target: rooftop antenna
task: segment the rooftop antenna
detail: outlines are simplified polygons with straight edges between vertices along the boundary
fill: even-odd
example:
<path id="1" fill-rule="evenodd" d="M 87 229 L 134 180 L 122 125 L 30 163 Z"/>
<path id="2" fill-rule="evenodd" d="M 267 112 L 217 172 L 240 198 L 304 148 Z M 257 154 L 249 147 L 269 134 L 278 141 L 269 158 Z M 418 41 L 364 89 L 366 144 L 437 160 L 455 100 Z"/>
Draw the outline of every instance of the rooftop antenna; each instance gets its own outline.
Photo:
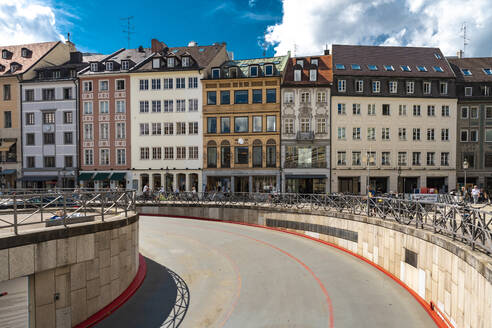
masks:
<path id="1" fill-rule="evenodd" d="M 467 37 L 467 24 L 468 23 L 464 22 L 461 27 L 460 31 L 462 32 L 463 42 L 463 58 L 466 52 L 466 47 L 469 43 L 468 44 L 469 39 Z"/>
<path id="2" fill-rule="evenodd" d="M 135 17 L 133 16 L 129 16 L 127 17 L 122 18 L 119 20 L 123 20 L 127 21 L 127 24 L 126 29 L 122 30 L 124 31 L 122 32 L 127 34 L 127 39 L 128 45 L 127 49 L 130 49 L 130 44 L 131 34 L 134 34 L 134 27 L 131 23 L 131 20 Z"/>
<path id="3" fill-rule="evenodd" d="M 297 45 L 298 44 L 294 43 L 294 49 L 293 54 L 294 52 L 294 57 L 296 57 L 297 47 Z"/>

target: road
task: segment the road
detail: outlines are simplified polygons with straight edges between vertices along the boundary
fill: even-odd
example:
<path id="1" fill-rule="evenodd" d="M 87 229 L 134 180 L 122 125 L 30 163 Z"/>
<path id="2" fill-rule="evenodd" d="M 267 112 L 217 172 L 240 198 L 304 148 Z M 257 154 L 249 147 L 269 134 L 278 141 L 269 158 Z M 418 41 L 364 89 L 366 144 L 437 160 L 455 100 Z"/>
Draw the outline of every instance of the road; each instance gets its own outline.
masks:
<path id="1" fill-rule="evenodd" d="M 158 217 L 140 216 L 140 249 L 142 254 L 157 264 L 170 268 L 183 278 L 188 287 L 190 297 L 189 308 L 180 327 L 268 327 L 272 328 L 299 327 L 309 328 L 328 327 L 436 327 L 430 317 L 410 294 L 390 278 L 368 264 L 339 250 L 311 240 L 292 235 L 260 228 L 216 222 Z M 118 321 L 118 311 L 103 322 L 108 326 L 115 323 L 120 327 L 131 326 L 122 321 Z M 132 326 L 138 323 L 138 316 L 146 316 L 149 312 L 139 313 L 137 309 L 130 306 L 121 312 L 131 313 L 135 321 Z M 148 302 L 153 298 L 140 298 L 138 293 L 132 299 L 133 303 Z"/>

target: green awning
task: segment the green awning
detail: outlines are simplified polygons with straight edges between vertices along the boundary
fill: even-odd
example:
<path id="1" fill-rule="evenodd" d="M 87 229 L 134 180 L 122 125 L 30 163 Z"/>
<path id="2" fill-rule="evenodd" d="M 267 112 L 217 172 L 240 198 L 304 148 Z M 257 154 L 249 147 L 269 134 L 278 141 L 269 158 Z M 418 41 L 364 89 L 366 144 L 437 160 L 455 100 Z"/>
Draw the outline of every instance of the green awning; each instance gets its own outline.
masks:
<path id="1" fill-rule="evenodd" d="M 108 179 L 110 175 L 110 173 L 98 172 L 100 173 L 96 173 L 96 174 L 93 179 L 93 180 L 98 181 L 100 181 Z"/>
<path id="2" fill-rule="evenodd" d="M 78 177 L 78 181 L 86 181 L 90 180 L 93 174 L 91 171 L 91 173 L 85 172 L 87 173 L 80 173 Z"/>
<path id="3" fill-rule="evenodd" d="M 114 172 L 110 178 L 110 180 L 117 181 L 125 181 L 126 177 L 126 173 L 122 172 Z"/>

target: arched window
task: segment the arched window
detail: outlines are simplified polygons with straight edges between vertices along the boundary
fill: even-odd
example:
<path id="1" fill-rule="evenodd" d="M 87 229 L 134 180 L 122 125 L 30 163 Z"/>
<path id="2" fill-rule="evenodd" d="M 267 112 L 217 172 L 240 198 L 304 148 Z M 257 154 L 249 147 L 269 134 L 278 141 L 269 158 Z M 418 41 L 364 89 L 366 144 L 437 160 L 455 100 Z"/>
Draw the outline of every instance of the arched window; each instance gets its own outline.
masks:
<path id="1" fill-rule="evenodd" d="M 217 166 L 217 145 L 215 141 L 212 140 L 207 143 L 207 167 L 210 168 L 216 168 Z"/>
<path id="2" fill-rule="evenodd" d="M 258 140 L 254 140 L 253 145 L 253 167 L 262 167 L 262 145 L 261 141 L 257 139 Z"/>
<path id="3" fill-rule="evenodd" d="M 231 164 L 230 163 L 231 157 L 230 144 L 227 140 L 223 140 L 221 143 L 221 168 L 230 168 Z"/>
<path id="4" fill-rule="evenodd" d="M 270 138 L 267 142 L 266 151 L 266 166 L 269 167 L 276 167 L 276 144 L 275 140 L 271 139 Z"/>

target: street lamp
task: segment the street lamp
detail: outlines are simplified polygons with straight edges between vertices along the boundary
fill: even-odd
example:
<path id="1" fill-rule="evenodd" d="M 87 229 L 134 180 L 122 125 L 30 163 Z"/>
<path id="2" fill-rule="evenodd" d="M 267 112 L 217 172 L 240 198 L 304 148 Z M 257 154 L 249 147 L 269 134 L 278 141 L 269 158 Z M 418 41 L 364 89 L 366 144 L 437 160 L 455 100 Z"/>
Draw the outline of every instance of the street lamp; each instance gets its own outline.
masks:
<path id="1" fill-rule="evenodd" d="M 466 171 L 469 167 L 469 164 L 466 158 L 463 163 L 464 175 L 464 182 L 465 192 L 466 190 L 466 181 L 467 177 L 466 175 Z"/>

